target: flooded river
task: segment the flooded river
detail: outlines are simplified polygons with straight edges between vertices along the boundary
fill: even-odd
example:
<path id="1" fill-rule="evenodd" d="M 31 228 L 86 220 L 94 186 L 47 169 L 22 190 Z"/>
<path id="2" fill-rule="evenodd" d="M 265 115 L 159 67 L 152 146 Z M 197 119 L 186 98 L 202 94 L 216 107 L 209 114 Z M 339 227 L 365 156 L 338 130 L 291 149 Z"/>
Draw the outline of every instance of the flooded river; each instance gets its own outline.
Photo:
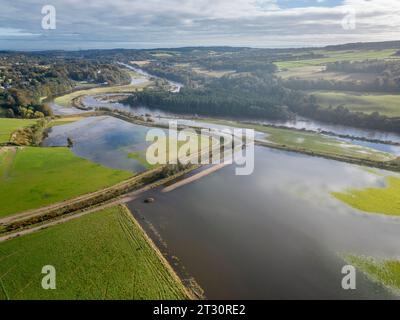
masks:
<path id="1" fill-rule="evenodd" d="M 236 176 L 234 166 L 228 166 L 208 176 L 167 193 L 162 192 L 162 188 L 150 191 L 128 205 L 134 215 L 183 277 L 194 277 L 210 299 L 384 299 L 394 296 L 388 290 L 366 278 L 363 274 L 357 272 L 357 290 L 347 292 L 341 288 L 342 268 L 347 263 L 340 257 L 347 253 L 383 258 L 400 257 L 400 220 L 365 214 L 347 206 L 331 196 L 331 191 L 342 191 L 348 188 L 385 187 L 384 172 L 374 173 L 361 167 L 334 161 L 260 147 L 256 147 L 255 172 L 249 176 Z M 145 169 L 139 162 L 129 157 L 129 153 L 144 150 L 148 145 L 145 138 L 148 128 L 129 123 L 110 117 L 90 117 L 74 123 L 52 128 L 47 139 L 43 141 L 43 146 L 66 146 L 68 136 L 73 142 L 72 151 L 77 155 L 109 167 L 139 172 Z M 304 119 L 287 122 L 260 122 L 316 131 L 323 130 L 345 135 L 400 142 L 400 135 L 389 133 L 325 124 Z M 110 108 L 150 115 L 157 121 L 164 122 L 181 116 L 147 108 L 133 108 L 104 98 L 104 96 L 86 96 L 83 101 L 88 107 L 105 106 Z M 363 141 L 352 141 L 357 144 L 375 149 L 400 155 L 400 147 Z M 188 119 L 180 119 L 179 123 L 211 128 L 222 128 L 227 127 Z M 74 114 L 73 108 L 56 108 L 59 114 Z M 154 197 L 155 203 L 144 204 L 144 199 Z M 144 77 L 150 76 L 142 71 Z"/>
<path id="2" fill-rule="evenodd" d="M 72 139 L 73 143 L 72 151 L 77 155 L 92 161 L 112 168 L 137 172 L 147 169 L 136 160 L 129 158 L 129 153 L 144 150 L 148 147 L 149 143 L 145 142 L 145 138 L 149 128 L 144 126 L 135 125 L 112 117 L 103 116 L 101 117 L 90 117 L 73 123 L 51 128 L 47 138 L 43 142 L 43 146 L 51 147 L 62 146 L 67 146 L 67 138 Z"/>
<path id="3" fill-rule="evenodd" d="M 348 253 L 378 257 L 399 257 L 400 220 L 387 219 L 381 216 L 366 215 L 343 204 L 331 196 L 329 192 L 352 188 L 384 186 L 384 178 L 360 167 L 338 162 L 258 147 L 256 151 L 256 170 L 251 176 L 235 176 L 234 166 L 229 166 L 211 175 L 168 193 L 155 190 L 128 204 L 131 210 L 160 247 L 169 257 L 173 265 L 178 259 L 182 268 L 199 282 L 209 299 L 325 299 L 386 298 L 392 296 L 387 290 L 365 278 L 361 273 L 357 273 L 357 291 L 346 291 L 341 288 L 341 269 L 346 263 L 340 258 L 341 254 Z M 155 203 L 145 204 L 143 199 L 150 196 L 155 198 Z"/>

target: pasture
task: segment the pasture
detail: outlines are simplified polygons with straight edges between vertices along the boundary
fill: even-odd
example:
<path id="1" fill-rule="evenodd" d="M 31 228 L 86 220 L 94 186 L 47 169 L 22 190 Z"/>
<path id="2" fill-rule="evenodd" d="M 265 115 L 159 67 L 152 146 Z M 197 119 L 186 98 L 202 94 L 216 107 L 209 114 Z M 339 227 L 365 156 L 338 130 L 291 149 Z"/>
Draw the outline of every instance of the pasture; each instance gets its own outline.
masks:
<path id="1" fill-rule="evenodd" d="M 96 299 L 125 299 L 129 300 L 152 299 L 186 299 L 187 295 L 184 287 L 150 243 L 147 237 L 135 221 L 125 207 L 115 207 L 86 215 L 46 229 L 8 241 L 0 243 L 0 296 L 0 300 L 33 299 L 48 299 L 52 300 L 65 299 L 79 300 Z M 54 266 L 56 271 L 56 290 L 44 290 L 40 284 L 44 276 L 41 272 L 42 268 L 47 265 Z"/>
<path id="2" fill-rule="evenodd" d="M 0 144 L 9 142 L 12 134 L 15 131 L 21 128 L 27 127 L 31 126 L 36 123 L 37 120 L 33 119 L 22 119 L 4 118 L 0 118 Z"/>
<path id="3" fill-rule="evenodd" d="M 2 217 L 23 211 L 37 208 L 73 198 L 77 196 L 95 191 L 115 184 L 132 176 L 131 172 L 124 171 L 107 168 L 76 156 L 67 148 L 46 148 L 25 147 L 21 148 L 4 148 L 0 154 L 0 217 Z"/>

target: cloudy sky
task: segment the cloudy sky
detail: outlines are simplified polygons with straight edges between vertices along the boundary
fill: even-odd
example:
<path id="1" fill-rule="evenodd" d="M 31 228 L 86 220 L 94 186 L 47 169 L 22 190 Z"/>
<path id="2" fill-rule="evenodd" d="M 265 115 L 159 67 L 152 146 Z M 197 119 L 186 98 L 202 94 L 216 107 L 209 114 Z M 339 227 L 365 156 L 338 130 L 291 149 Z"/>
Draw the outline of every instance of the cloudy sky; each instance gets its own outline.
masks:
<path id="1" fill-rule="evenodd" d="M 263 47 L 288 47 L 311 46 L 366 41 L 400 40 L 400 0 L 84 0 L 0 0 L 0 49 L 15 50 L 62 49 L 69 50 L 95 48 L 143 48 L 221 45 Z M 43 29 L 43 17 L 46 27 L 49 23 L 41 9 L 46 5 L 51 5 L 56 9 L 55 25 L 56 29 Z"/>

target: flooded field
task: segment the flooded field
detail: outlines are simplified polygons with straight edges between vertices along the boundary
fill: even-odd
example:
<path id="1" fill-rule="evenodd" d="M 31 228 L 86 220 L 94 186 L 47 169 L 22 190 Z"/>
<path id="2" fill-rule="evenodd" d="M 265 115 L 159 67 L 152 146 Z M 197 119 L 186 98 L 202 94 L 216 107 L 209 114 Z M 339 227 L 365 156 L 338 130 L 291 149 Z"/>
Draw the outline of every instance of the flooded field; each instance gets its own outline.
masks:
<path id="1" fill-rule="evenodd" d="M 183 272 L 195 278 L 203 288 L 207 297 L 213 299 L 330 299 L 381 298 L 394 297 L 387 289 L 369 280 L 361 273 L 357 273 L 357 291 L 346 291 L 341 288 L 342 267 L 347 264 L 340 256 L 346 253 L 391 258 L 400 254 L 398 243 L 400 239 L 400 221 L 377 215 L 369 215 L 351 208 L 332 197 L 330 192 L 351 188 L 384 186 L 384 178 L 361 167 L 333 161 L 263 148 L 256 148 L 256 170 L 252 176 L 235 176 L 234 166 L 229 166 L 204 178 L 170 192 L 153 191 L 130 203 L 129 208 L 173 263 L 179 265 Z M 150 196 L 156 199 L 154 203 L 146 204 L 143 200 Z"/>
<path id="2" fill-rule="evenodd" d="M 104 116 L 100 117 L 90 117 L 73 123 L 51 128 L 47 138 L 43 142 L 43 146 L 48 146 L 52 147 L 61 146 L 67 146 L 67 139 L 70 138 L 73 142 L 72 151 L 77 155 L 103 165 L 113 168 L 139 172 L 146 169 L 143 165 L 136 160 L 129 157 L 129 153 L 145 150 L 149 144 L 144 140 L 149 129 L 150 128 L 129 123 L 112 117 Z"/>

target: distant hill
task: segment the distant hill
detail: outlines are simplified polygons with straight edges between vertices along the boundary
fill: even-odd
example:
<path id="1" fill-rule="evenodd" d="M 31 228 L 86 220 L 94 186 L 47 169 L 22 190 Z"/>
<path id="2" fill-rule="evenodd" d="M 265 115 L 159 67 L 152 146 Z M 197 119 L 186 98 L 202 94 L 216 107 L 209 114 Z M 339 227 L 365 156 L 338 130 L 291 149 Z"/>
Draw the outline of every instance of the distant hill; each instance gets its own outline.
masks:
<path id="1" fill-rule="evenodd" d="M 337 45 L 327 46 L 324 48 L 327 50 L 334 50 L 338 51 L 345 50 L 369 50 L 396 49 L 400 49 L 400 41 L 387 41 L 385 42 L 368 42 L 350 43 L 341 45 Z"/>

